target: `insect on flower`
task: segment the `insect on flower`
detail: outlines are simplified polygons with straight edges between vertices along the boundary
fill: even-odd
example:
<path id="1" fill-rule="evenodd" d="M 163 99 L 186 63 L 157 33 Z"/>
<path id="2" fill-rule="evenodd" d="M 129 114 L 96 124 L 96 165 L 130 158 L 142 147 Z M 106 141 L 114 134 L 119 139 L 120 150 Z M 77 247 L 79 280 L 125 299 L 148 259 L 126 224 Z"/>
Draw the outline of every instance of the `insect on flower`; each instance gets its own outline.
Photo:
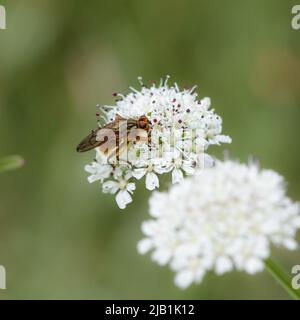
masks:
<path id="1" fill-rule="evenodd" d="M 132 201 L 136 181 L 145 178 L 145 186 L 150 192 L 160 187 L 159 176 L 170 174 L 173 184 L 181 182 L 187 176 L 193 174 L 196 168 L 204 168 L 214 161 L 207 152 L 210 145 L 220 145 L 224 143 L 231 143 L 231 138 L 222 134 L 222 118 L 211 108 L 211 100 L 207 97 L 200 99 L 195 91 L 196 86 L 189 89 L 180 89 L 176 83 L 168 85 L 169 75 L 165 80 L 161 79 L 159 86 L 154 83 L 148 86 L 143 83 L 142 79 L 138 78 L 141 88 L 137 90 L 131 86 L 128 94 L 113 93 L 116 103 L 112 105 L 97 105 L 104 123 L 91 132 L 77 147 L 77 152 L 83 152 L 94 149 L 97 154 L 91 164 L 86 165 L 85 170 L 91 175 L 87 178 L 90 183 L 99 181 L 102 186 L 103 193 L 115 194 L 117 204 L 123 209 Z M 98 111 L 97 116 L 101 116 Z"/>
<path id="2" fill-rule="evenodd" d="M 120 155 L 126 149 L 129 142 L 138 141 L 149 141 L 150 137 L 149 135 L 151 127 L 151 123 L 146 116 L 141 116 L 136 119 L 132 118 L 126 119 L 117 114 L 115 120 L 101 127 L 95 129 L 86 137 L 81 141 L 76 150 L 79 152 L 85 152 L 94 149 L 98 148 L 98 150 L 110 159 L 111 157 L 115 156 L 118 160 Z"/>

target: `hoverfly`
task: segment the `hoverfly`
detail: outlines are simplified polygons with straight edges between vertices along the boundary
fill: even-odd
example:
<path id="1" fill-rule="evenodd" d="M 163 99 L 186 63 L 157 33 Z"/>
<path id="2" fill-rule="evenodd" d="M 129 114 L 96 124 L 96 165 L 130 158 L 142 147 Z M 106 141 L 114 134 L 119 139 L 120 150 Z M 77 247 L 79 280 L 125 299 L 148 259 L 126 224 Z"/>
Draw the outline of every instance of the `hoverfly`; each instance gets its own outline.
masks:
<path id="1" fill-rule="evenodd" d="M 137 119 L 129 118 L 131 119 L 126 119 L 117 114 L 115 120 L 109 123 L 102 127 L 99 127 L 91 131 L 89 135 L 83 139 L 77 147 L 77 152 L 85 152 L 97 148 L 102 153 L 110 158 L 115 155 L 118 160 L 119 156 L 123 150 L 127 146 L 129 142 L 138 141 L 149 141 L 149 133 L 151 128 L 151 124 L 146 116 L 141 116 Z"/>

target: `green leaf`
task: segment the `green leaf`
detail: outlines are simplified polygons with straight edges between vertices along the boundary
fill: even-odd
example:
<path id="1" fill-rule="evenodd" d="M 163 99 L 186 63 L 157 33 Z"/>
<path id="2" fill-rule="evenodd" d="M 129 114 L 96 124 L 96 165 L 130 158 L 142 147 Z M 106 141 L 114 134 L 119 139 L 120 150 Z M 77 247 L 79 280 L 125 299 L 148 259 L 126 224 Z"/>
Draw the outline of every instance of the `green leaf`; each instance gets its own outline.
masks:
<path id="1" fill-rule="evenodd" d="M 0 172 L 12 170 L 17 169 L 23 166 L 25 162 L 23 158 L 21 156 L 15 155 L 11 155 L 13 156 L 9 156 L 0 159 Z"/>

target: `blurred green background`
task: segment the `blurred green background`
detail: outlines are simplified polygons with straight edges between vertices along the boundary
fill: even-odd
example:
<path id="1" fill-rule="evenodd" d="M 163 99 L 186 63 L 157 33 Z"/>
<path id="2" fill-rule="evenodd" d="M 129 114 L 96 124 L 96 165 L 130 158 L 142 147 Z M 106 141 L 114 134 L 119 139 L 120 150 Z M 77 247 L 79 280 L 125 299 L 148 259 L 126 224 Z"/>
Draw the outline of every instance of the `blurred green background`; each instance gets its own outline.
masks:
<path id="1" fill-rule="evenodd" d="M 219 277 L 209 273 L 201 285 L 194 285 L 183 292 L 174 286 L 172 272 L 153 263 L 148 256 L 138 256 L 135 243 L 141 238 L 140 223 L 147 218 L 148 196 L 142 181 L 134 195 L 134 202 L 124 211 L 119 210 L 112 196 L 102 194 L 98 183 L 89 185 L 83 167 L 93 159 L 94 153 L 77 154 L 74 147 L 96 123 L 96 104 L 113 104 L 112 92 L 117 91 L 126 93 L 130 85 L 137 86 L 137 76 L 142 75 L 146 83 L 168 74 L 182 86 L 198 85 L 199 96 L 210 96 L 217 111 L 224 119 L 224 132 L 233 138 L 232 145 L 209 149 L 213 154 L 222 158 L 225 147 L 232 157 L 247 161 L 249 153 L 260 159 L 262 166 L 275 169 L 285 176 L 289 183 L 289 195 L 296 200 L 300 200 L 300 140 L 300 32 L 291 28 L 291 7 L 298 1 L 278 0 L 184 0 L 151 0 L 104 1 L 54 0 L 0 0 L 7 10 L 7 30 L 0 30 L 0 157 L 12 154 L 21 154 L 27 162 L 23 169 L 0 174 L 0 264 L 5 266 L 7 274 L 7 290 L 0 290 L 0 299 L 42 298 L 157 299 L 236 299 L 288 299 L 286 294 L 266 272 L 252 276 L 236 272 Z M 272 255 L 290 271 L 293 264 L 300 264 L 300 254 L 274 249 Z"/>

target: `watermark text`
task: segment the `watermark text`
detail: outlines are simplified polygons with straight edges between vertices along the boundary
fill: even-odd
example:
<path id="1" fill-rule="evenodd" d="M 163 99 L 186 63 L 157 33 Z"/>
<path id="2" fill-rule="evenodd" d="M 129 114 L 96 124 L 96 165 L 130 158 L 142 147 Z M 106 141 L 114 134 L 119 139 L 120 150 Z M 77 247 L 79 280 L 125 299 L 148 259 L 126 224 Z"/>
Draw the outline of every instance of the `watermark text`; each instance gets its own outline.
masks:
<path id="1" fill-rule="evenodd" d="M 4 6 L 0 5 L 0 29 L 6 29 L 6 11 Z"/>
<path id="2" fill-rule="evenodd" d="M 4 267 L 5 266 L 0 265 L 0 289 L 6 289 L 6 271 Z"/>
<path id="3" fill-rule="evenodd" d="M 300 3 L 299 5 L 294 5 L 292 8 L 292 12 L 291 10 L 293 17 L 291 23 L 292 28 L 295 30 L 299 30 L 300 28 Z"/>
<path id="4" fill-rule="evenodd" d="M 292 288 L 296 290 L 300 289 L 300 265 L 294 265 L 291 271 L 293 275 L 294 274 L 295 275 L 292 279 Z"/>

